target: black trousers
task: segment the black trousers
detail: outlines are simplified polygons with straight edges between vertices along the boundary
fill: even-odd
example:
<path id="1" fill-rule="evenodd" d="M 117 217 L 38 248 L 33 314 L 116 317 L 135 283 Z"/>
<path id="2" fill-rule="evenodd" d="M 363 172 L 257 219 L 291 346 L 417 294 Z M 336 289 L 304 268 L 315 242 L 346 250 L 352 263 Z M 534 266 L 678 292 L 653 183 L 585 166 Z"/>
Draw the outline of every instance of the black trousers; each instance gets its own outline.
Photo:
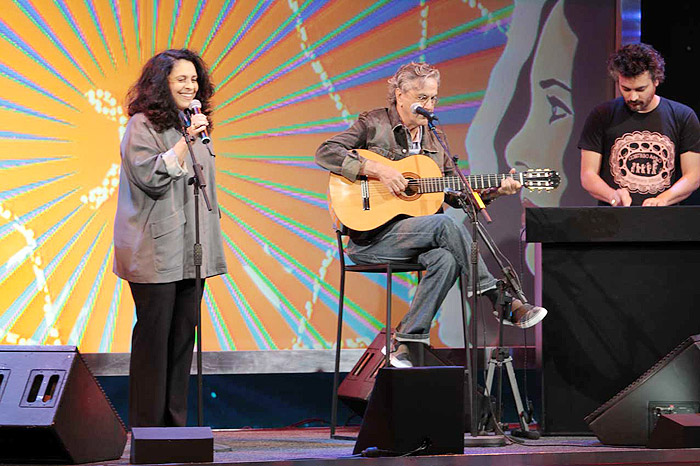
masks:
<path id="1" fill-rule="evenodd" d="M 159 426 L 169 427 L 186 425 L 188 388 L 195 338 L 196 317 L 195 297 L 195 279 L 189 279 L 171 283 L 151 284 L 129 283 L 136 307 L 137 321 L 133 330 L 129 377 L 129 422 L 132 427 Z M 205 280 L 201 280 L 203 290 Z M 201 294 L 196 299 L 201 302 Z"/>

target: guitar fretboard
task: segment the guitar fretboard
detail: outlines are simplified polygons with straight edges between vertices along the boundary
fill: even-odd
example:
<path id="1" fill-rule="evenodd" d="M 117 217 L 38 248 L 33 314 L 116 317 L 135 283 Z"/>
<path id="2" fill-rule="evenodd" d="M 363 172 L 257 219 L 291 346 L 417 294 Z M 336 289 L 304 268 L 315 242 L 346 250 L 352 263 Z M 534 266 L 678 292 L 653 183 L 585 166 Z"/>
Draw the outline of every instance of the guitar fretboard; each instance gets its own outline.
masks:
<path id="1" fill-rule="evenodd" d="M 462 183 L 460 178 L 456 176 L 449 177 L 440 177 L 415 179 L 409 180 L 409 185 L 414 188 L 417 186 L 418 193 L 430 193 L 444 191 L 445 189 L 462 190 Z M 500 186 L 502 179 L 511 178 L 518 180 L 522 184 L 524 184 L 522 173 L 508 173 L 506 174 L 493 174 L 473 175 L 465 176 L 472 189 L 485 189 Z"/>

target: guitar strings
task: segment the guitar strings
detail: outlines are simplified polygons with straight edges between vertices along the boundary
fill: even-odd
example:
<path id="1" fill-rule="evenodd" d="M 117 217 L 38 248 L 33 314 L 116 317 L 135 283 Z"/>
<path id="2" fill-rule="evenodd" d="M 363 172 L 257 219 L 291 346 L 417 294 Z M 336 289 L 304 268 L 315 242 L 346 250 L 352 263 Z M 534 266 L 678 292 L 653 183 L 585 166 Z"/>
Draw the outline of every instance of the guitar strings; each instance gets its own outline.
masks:
<path id="1" fill-rule="evenodd" d="M 507 176 L 517 180 L 519 173 L 509 173 L 507 174 L 473 175 L 467 176 L 467 180 L 473 189 L 485 189 L 487 184 L 504 180 Z M 443 185 L 450 188 L 452 184 L 459 184 L 460 179 L 454 175 L 449 177 L 411 178 L 407 180 L 409 187 L 432 185 L 436 187 Z M 369 180 L 369 190 L 376 192 L 386 193 L 390 191 L 381 183 L 377 180 Z M 546 188 L 549 186 L 538 186 L 535 184 L 533 188 Z M 534 179 L 533 184 L 541 180 Z"/>
<path id="2" fill-rule="evenodd" d="M 422 178 L 418 179 L 414 178 L 408 179 L 408 187 L 423 187 L 433 185 L 436 187 L 443 185 L 449 187 L 454 184 L 457 185 L 461 182 L 458 177 L 431 177 L 429 178 Z M 486 180 L 490 182 L 493 181 L 499 181 L 505 178 L 505 176 L 512 176 L 512 174 L 504 175 L 489 175 L 481 176 L 481 180 L 468 178 L 469 183 L 476 189 L 484 189 L 478 186 L 480 185 L 484 185 Z M 370 180 L 368 188 L 370 193 L 379 193 L 383 194 L 390 193 L 390 191 L 384 184 L 377 180 Z M 433 192 L 439 192 L 439 190 Z"/>

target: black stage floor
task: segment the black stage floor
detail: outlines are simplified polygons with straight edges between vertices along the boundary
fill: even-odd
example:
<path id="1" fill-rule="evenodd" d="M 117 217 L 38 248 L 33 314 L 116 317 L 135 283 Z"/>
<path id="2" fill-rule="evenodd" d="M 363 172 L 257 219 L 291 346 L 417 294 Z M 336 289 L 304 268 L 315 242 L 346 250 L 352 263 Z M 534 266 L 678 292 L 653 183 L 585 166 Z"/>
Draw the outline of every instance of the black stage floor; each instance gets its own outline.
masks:
<path id="1" fill-rule="evenodd" d="M 455 466 L 467 465 L 506 466 L 534 465 L 543 466 L 572 465 L 661 465 L 666 466 L 685 465 L 700 465 L 700 449 L 655 450 L 643 448 L 611 447 L 601 445 L 595 437 L 544 437 L 537 441 L 529 440 L 526 445 L 510 444 L 502 447 L 480 448 L 465 448 L 465 455 L 423 456 L 404 458 L 389 457 L 381 458 L 362 458 L 352 457 L 354 441 L 329 439 L 329 428 L 300 428 L 292 429 L 214 430 L 214 463 L 203 463 L 208 465 L 329 466 L 357 465 L 359 461 L 382 466 L 404 465 Z M 128 442 L 121 459 L 96 464 L 117 466 L 129 464 L 130 442 Z M 342 428 L 338 433 L 342 435 L 357 435 L 357 428 Z"/>

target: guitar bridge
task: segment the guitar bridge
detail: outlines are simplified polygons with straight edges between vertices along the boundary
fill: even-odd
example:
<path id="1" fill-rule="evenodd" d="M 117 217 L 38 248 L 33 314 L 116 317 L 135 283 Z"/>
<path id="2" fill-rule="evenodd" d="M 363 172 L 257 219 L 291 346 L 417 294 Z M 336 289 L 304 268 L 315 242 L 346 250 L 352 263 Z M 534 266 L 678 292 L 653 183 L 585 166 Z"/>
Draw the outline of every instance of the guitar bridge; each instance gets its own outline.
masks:
<path id="1" fill-rule="evenodd" d="M 369 183 L 367 179 L 366 178 L 362 180 L 361 181 L 361 192 L 362 198 L 363 210 L 370 210 L 369 195 Z"/>

